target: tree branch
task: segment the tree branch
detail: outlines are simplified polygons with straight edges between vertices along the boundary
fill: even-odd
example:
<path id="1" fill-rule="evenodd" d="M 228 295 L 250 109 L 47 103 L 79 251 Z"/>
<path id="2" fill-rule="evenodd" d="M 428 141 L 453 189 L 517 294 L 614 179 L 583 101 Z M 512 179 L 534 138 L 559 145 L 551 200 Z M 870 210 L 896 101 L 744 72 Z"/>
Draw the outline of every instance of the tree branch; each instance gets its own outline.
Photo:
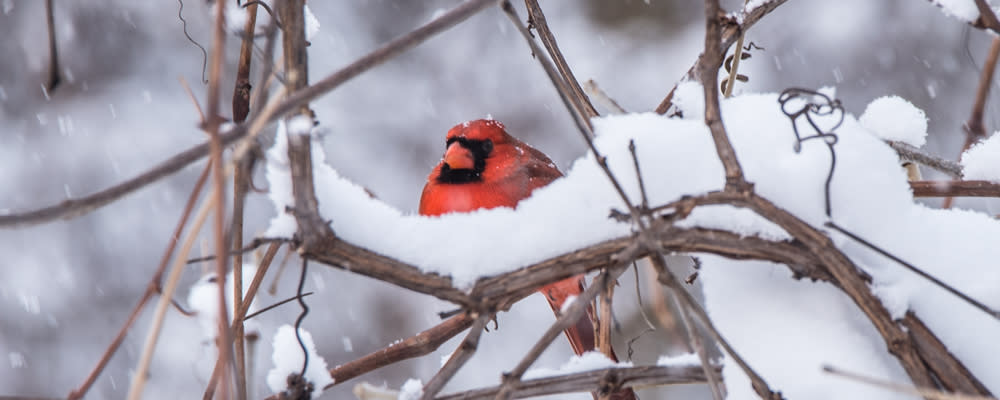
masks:
<path id="1" fill-rule="evenodd" d="M 1000 197 L 1000 184 L 989 181 L 974 180 L 972 181 L 911 181 L 910 185 L 915 197 Z"/>
<path id="2" fill-rule="evenodd" d="M 696 384 L 705 383 L 705 376 L 700 367 L 694 366 L 643 366 L 626 368 L 612 368 L 520 381 L 510 389 L 510 398 L 514 399 L 583 391 L 596 387 L 628 387 L 635 388 L 651 386 L 683 384 Z M 478 389 L 436 397 L 438 400 L 483 400 L 496 398 L 502 386 L 495 386 L 488 388 Z M 719 368 L 715 366 L 715 372 L 719 373 Z"/>

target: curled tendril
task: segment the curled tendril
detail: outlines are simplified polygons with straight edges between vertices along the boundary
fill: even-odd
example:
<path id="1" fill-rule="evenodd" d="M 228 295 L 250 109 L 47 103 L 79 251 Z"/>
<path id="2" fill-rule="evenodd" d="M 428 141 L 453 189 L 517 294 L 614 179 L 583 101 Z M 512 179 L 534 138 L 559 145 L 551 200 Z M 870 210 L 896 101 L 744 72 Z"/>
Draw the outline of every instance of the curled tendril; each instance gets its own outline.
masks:
<path id="1" fill-rule="evenodd" d="M 833 175 L 836 165 L 836 155 L 834 147 L 838 141 L 838 136 L 833 132 L 842 125 L 844 118 L 844 112 L 843 107 L 839 99 L 832 99 L 828 96 L 820 92 L 799 88 L 790 88 L 783 91 L 778 99 L 782 111 L 790 120 L 796 140 L 793 146 L 796 153 L 800 152 L 803 141 L 814 139 L 821 139 L 827 146 L 830 152 L 831 158 L 830 166 L 825 183 L 825 212 L 828 217 L 832 216 L 830 191 Z M 821 117 L 833 117 L 835 122 L 827 129 L 822 129 L 815 119 Z M 813 132 L 805 136 L 800 132 L 798 122 L 801 118 L 805 120 Z"/>

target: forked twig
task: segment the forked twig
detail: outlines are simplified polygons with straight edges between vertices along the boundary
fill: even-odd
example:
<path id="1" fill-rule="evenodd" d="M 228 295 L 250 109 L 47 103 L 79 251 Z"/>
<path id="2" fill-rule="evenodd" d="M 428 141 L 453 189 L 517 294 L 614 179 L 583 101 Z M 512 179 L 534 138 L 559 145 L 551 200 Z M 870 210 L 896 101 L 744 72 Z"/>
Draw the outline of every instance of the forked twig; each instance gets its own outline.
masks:
<path id="1" fill-rule="evenodd" d="M 476 318 L 471 327 L 469 333 L 445 364 L 431 380 L 424 386 L 421 400 L 432 400 L 443 387 L 473 355 L 477 349 L 480 337 L 485 328 L 486 324 L 493 318 L 494 314 L 481 314 Z"/>
<path id="2" fill-rule="evenodd" d="M 544 350 L 548 348 L 556 337 L 581 317 L 589 305 L 603 289 L 601 285 L 591 285 L 585 289 L 569 307 L 565 307 L 562 313 L 522 359 L 510 372 L 504 374 L 503 382 L 496 396 L 497 400 L 505 400 L 510 398 L 513 388 L 518 385 L 527 369 L 534 363 Z M 597 279 L 604 279 L 605 274 L 609 280 L 616 280 L 627 268 L 628 263 L 620 263 L 603 272 Z"/>

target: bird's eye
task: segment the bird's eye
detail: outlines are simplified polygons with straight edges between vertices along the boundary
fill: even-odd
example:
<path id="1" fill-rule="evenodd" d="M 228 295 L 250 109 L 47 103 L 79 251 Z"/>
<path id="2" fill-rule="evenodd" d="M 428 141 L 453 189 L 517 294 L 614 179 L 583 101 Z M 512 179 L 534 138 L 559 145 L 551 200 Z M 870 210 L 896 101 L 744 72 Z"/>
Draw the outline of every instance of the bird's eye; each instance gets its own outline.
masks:
<path id="1" fill-rule="evenodd" d="M 492 141 L 490 140 L 486 140 L 481 144 L 483 151 L 487 154 L 488 154 L 492 151 L 494 146 Z"/>

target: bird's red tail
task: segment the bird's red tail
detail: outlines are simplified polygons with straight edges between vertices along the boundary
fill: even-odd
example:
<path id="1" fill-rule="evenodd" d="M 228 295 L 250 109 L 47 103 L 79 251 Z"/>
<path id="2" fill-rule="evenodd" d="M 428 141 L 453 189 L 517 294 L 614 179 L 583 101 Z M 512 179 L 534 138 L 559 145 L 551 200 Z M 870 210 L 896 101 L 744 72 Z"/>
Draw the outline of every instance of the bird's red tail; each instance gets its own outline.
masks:
<path id="1" fill-rule="evenodd" d="M 594 325 L 595 315 L 593 307 L 588 305 L 586 313 L 573 325 L 564 331 L 574 352 L 578 355 L 594 350 L 596 346 Z M 584 276 L 576 276 L 543 287 L 541 291 L 556 315 L 560 314 L 563 306 L 569 297 L 579 296 L 584 291 Z M 635 393 L 629 388 L 623 388 L 610 393 L 610 400 L 632 400 L 636 399 Z M 612 348 L 611 353 L 607 355 L 613 362 L 619 362 Z"/>

